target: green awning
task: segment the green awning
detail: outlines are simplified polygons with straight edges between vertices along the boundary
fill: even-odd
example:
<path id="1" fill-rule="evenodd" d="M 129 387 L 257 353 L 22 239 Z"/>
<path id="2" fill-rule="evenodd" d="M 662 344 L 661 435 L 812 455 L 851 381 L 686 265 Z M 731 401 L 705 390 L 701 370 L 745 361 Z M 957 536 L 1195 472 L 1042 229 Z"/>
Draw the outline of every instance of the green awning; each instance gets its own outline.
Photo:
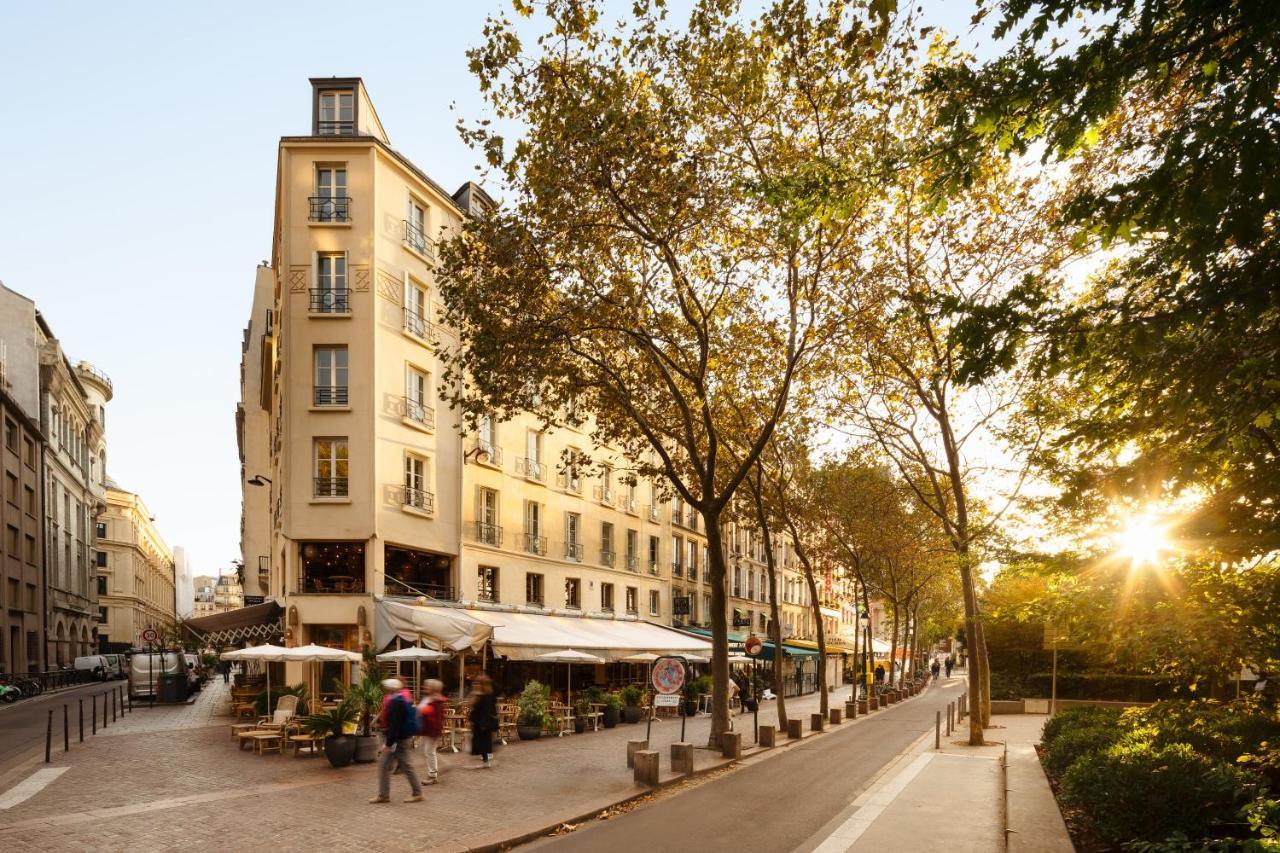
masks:
<path id="1" fill-rule="evenodd" d="M 783 642 L 783 658 L 797 658 L 818 657 L 817 649 L 808 649 Z M 741 651 L 744 645 L 747 635 L 739 632 L 727 632 L 727 638 L 730 652 Z M 760 656 L 760 660 L 773 661 L 774 647 L 772 641 L 763 638 L 763 648 Z M 708 629 L 697 627 L 688 627 L 677 629 L 700 637 L 711 638 L 712 632 Z"/>

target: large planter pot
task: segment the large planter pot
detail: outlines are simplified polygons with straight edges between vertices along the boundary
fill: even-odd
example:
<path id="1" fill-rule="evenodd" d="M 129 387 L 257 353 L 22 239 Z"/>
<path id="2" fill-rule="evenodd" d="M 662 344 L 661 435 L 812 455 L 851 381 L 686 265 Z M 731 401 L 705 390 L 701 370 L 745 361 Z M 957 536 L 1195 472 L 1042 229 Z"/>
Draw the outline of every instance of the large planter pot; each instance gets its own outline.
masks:
<path id="1" fill-rule="evenodd" d="M 369 736 L 358 736 L 353 739 L 355 743 L 355 752 L 354 759 L 356 763 L 370 763 L 377 760 L 379 745 L 379 737 L 371 735 Z"/>
<path id="2" fill-rule="evenodd" d="M 521 724 L 517 726 L 517 735 L 522 740 L 532 740 L 540 738 L 542 734 L 542 729 L 541 725 L 525 725 Z"/>
<path id="3" fill-rule="evenodd" d="M 585 733 L 587 726 L 587 720 L 583 717 L 575 716 L 574 721 L 574 732 L 577 734 Z"/>
<path id="4" fill-rule="evenodd" d="M 602 720 L 604 727 L 610 729 L 616 727 L 619 721 L 619 710 L 606 707 L 603 712 L 603 716 Z"/>
<path id="5" fill-rule="evenodd" d="M 355 750 L 355 739 L 345 735 L 327 737 L 324 742 L 324 753 L 332 767 L 337 768 L 344 767 L 352 763 Z"/>
<path id="6" fill-rule="evenodd" d="M 625 706 L 623 710 L 623 719 L 629 724 L 634 724 L 639 722 L 642 717 L 642 709 L 638 706 Z"/>
<path id="7" fill-rule="evenodd" d="M 692 717 L 696 716 L 698 709 L 698 702 L 695 700 L 684 700 L 681 706 L 684 716 L 688 717 Z"/>
<path id="8" fill-rule="evenodd" d="M 757 700 L 748 698 L 743 700 L 743 707 L 746 712 L 753 713 L 757 710 L 758 704 Z"/>

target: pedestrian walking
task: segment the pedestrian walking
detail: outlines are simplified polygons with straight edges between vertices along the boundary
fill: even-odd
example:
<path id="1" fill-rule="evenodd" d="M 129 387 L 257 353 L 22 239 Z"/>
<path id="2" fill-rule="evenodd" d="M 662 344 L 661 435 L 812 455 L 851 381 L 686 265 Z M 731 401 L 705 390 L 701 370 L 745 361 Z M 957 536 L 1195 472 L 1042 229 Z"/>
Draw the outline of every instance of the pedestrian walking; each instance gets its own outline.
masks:
<path id="1" fill-rule="evenodd" d="M 945 672 L 947 677 L 950 679 L 954 665 L 954 661 L 951 655 L 948 655 L 945 660 Z"/>
<path id="2" fill-rule="evenodd" d="M 496 700 L 491 681 L 487 675 L 480 674 L 473 681 L 472 705 L 469 718 L 472 726 L 471 751 L 473 755 L 481 758 L 481 762 L 476 769 L 490 769 L 494 763 L 491 759 L 493 750 L 493 733 L 498 727 Z"/>
<path id="3" fill-rule="evenodd" d="M 230 682 L 231 661 L 220 661 L 219 667 L 225 684 Z"/>
<path id="4" fill-rule="evenodd" d="M 442 681 L 430 679 L 425 682 L 425 696 L 418 708 L 420 719 L 420 731 L 426 762 L 426 784 L 436 784 L 438 780 L 438 743 L 443 730 L 445 711 Z"/>
<path id="5" fill-rule="evenodd" d="M 937 681 L 941 670 L 941 666 L 938 660 L 935 658 L 932 663 L 930 669 L 933 680 Z"/>
<path id="6" fill-rule="evenodd" d="M 877 664 L 874 671 L 874 677 L 877 684 L 883 683 L 885 679 L 885 671 L 882 665 Z"/>
<path id="7" fill-rule="evenodd" d="M 370 803 L 386 803 L 390 801 L 390 777 L 394 768 L 398 773 L 402 773 L 410 784 L 411 795 L 405 799 L 406 803 L 422 801 L 422 789 L 412 759 L 412 739 L 418 732 L 418 713 L 404 689 L 403 683 L 394 677 L 381 681 L 384 698 L 384 743 L 380 749 L 378 767 L 378 794 L 369 800 Z"/>

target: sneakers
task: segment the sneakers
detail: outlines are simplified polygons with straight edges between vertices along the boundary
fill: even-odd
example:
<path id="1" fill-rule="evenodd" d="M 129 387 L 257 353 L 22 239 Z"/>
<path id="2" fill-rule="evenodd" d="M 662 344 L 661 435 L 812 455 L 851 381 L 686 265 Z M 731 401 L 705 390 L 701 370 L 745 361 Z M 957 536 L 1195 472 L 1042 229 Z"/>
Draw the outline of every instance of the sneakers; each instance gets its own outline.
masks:
<path id="1" fill-rule="evenodd" d="M 371 804 L 376 804 L 389 803 L 390 799 L 387 797 L 376 796 L 367 800 Z"/>
<path id="2" fill-rule="evenodd" d="M 438 777 L 434 775 L 428 777 L 424 780 L 424 784 L 433 785 L 438 783 Z"/>
<path id="3" fill-rule="evenodd" d="M 405 803 L 409 803 L 422 802 L 424 798 L 420 793 L 405 798 L 403 801 Z"/>

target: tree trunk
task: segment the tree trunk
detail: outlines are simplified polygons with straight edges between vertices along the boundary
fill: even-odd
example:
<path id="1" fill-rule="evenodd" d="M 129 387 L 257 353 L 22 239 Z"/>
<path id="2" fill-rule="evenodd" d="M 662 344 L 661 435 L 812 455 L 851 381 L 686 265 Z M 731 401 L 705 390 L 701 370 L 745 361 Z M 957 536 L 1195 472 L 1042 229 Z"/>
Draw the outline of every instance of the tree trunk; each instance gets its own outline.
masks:
<path id="1" fill-rule="evenodd" d="M 712 650 L 711 673 L 713 681 L 712 702 L 712 718 L 708 746 L 713 749 L 719 749 L 722 734 L 730 730 L 728 695 L 729 669 L 727 659 L 726 566 L 719 511 L 712 512 L 702 508 L 701 513 L 704 520 L 710 561 Z"/>
<path id="2" fill-rule="evenodd" d="M 968 702 L 970 710 L 969 719 L 969 745 L 974 746 L 984 745 L 981 674 L 985 660 L 985 646 L 980 637 L 979 617 L 976 593 L 966 547 L 960 550 L 959 570 L 961 577 L 965 614 L 965 632 L 968 645 Z"/>
<path id="3" fill-rule="evenodd" d="M 764 542 L 769 589 L 770 619 L 769 632 L 774 648 L 772 667 L 773 689 L 776 695 L 776 709 L 779 729 L 784 732 L 787 728 L 787 717 L 785 705 L 783 667 L 782 641 L 779 604 L 777 598 L 778 589 L 776 565 L 776 557 L 771 536 L 757 489 L 753 489 L 757 519 Z"/>
<path id="4" fill-rule="evenodd" d="M 979 643 L 979 655 L 981 662 L 979 685 L 981 697 L 981 715 L 984 728 L 991 726 L 991 700 L 990 669 L 984 628 L 980 618 L 976 624 Z"/>
<path id="5" fill-rule="evenodd" d="M 892 631 L 890 655 L 890 664 L 887 681 L 887 685 L 891 687 L 897 686 L 897 680 L 895 676 L 895 671 L 897 664 L 897 655 L 899 632 L 899 607 L 897 603 L 893 601 L 892 622 Z"/>
<path id="6" fill-rule="evenodd" d="M 866 645 L 866 661 L 863 673 L 867 698 L 870 699 L 872 692 L 874 662 L 874 641 L 871 635 L 871 612 L 869 602 L 869 589 L 864 581 L 862 585 L 863 607 L 868 619 L 865 639 Z"/>
<path id="7" fill-rule="evenodd" d="M 829 704 L 826 677 L 826 669 L 827 659 L 825 647 L 825 629 L 822 618 L 820 601 L 812 565 L 809 561 L 807 554 L 797 537 L 796 542 L 797 556 L 801 562 L 811 599 L 811 608 L 815 619 L 818 650 L 818 686 L 820 694 L 820 711 L 825 719 L 829 712 Z"/>

